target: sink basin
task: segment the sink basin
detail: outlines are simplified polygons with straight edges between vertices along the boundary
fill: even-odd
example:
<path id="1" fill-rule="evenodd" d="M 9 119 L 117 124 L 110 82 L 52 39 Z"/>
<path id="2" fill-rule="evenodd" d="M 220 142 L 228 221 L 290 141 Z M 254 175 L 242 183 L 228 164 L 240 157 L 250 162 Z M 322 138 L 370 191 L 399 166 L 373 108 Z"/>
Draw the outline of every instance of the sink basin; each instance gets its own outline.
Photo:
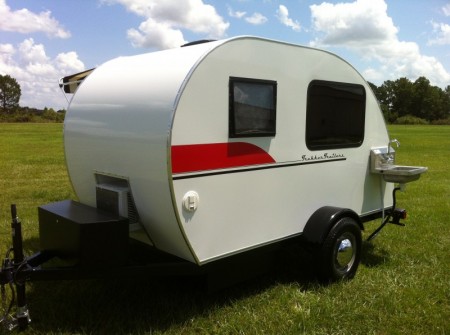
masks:
<path id="1" fill-rule="evenodd" d="M 383 177 L 386 182 L 398 183 L 402 184 L 414 181 L 420 178 L 420 175 L 428 170 L 428 167 L 412 166 L 408 166 L 392 165 L 385 168 L 382 168 L 380 172 L 383 174 Z"/>

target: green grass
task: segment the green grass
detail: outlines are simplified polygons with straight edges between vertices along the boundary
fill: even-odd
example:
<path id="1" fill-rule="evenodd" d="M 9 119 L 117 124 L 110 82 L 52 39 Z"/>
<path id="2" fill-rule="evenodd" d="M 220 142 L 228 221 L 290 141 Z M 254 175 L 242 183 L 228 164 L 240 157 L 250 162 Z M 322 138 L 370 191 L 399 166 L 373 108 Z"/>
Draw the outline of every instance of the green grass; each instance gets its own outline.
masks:
<path id="1" fill-rule="evenodd" d="M 65 166 L 62 134 L 63 124 L 34 124 L 20 123 L 18 124 L 0 124 L 0 222 L 1 226 L 0 233 L 2 256 L 10 234 L 9 227 L 11 219 L 10 210 L 10 205 L 14 203 L 18 205 L 19 215 L 23 218 L 25 238 L 37 237 L 37 206 L 50 202 L 74 197 Z"/>
<path id="2" fill-rule="evenodd" d="M 319 284 L 311 273 L 307 260 L 298 259 L 295 250 L 286 253 L 286 258 L 276 271 L 208 296 L 193 280 L 177 279 L 144 281 L 134 278 L 127 280 L 48 282 L 28 284 L 29 305 L 33 322 L 25 334 L 450 334 L 450 224 L 450 126 L 389 126 L 391 137 L 399 140 L 401 145 L 397 152 L 397 163 L 408 165 L 427 165 L 430 171 L 398 195 L 398 204 L 409 211 L 406 228 L 388 225 L 373 242 L 364 244 L 362 263 L 355 278 L 351 281 L 326 286 Z M 10 244 L 10 223 L 9 204 L 16 203 L 24 226 L 25 248 L 28 253 L 38 250 L 37 205 L 74 197 L 65 168 L 62 138 L 62 124 L 0 124 L 0 251 L 3 256 Z M 367 224 L 364 236 L 368 236 L 378 225 L 379 221 Z"/>

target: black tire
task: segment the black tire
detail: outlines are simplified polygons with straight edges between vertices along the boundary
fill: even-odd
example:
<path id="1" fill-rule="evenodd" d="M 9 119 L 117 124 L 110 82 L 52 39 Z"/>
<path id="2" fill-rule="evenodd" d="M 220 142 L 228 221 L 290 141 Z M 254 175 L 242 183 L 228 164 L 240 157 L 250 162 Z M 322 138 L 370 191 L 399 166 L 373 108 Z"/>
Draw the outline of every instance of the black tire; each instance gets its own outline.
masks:
<path id="1" fill-rule="evenodd" d="M 361 229 L 355 220 L 349 217 L 344 217 L 337 222 L 332 228 L 321 246 L 319 253 L 319 274 L 322 279 L 326 281 L 331 282 L 350 279 L 354 277 L 360 262 L 362 245 Z"/>

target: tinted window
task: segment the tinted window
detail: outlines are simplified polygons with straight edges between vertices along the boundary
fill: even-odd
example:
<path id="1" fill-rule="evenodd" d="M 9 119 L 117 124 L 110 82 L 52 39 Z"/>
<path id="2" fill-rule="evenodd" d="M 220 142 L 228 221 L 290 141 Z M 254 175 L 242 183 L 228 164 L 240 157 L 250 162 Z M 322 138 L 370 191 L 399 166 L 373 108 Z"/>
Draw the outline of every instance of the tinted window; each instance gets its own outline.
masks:
<path id="1" fill-rule="evenodd" d="M 236 137 L 267 136 L 274 136 L 276 131 L 276 81 L 271 81 L 241 78 L 230 78 L 229 91 L 229 137 Z"/>
<path id="2" fill-rule="evenodd" d="M 307 99 L 306 128 L 306 141 L 307 147 L 311 150 L 317 150 L 360 146 L 364 138 L 365 112 L 365 88 L 361 85 L 322 81 L 314 81 L 309 84 Z"/>

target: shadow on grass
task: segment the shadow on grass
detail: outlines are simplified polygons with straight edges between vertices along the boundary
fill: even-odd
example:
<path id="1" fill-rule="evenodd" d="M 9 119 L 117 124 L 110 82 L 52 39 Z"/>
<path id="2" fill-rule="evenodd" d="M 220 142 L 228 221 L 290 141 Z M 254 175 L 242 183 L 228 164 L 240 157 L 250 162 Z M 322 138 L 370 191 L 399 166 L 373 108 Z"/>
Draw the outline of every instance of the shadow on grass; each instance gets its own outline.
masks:
<path id="1" fill-rule="evenodd" d="M 372 242 L 367 241 L 363 241 L 362 252 L 361 263 L 370 268 L 375 267 L 387 262 L 389 259 L 389 253 L 385 250 L 375 246 Z"/>
<path id="2" fill-rule="evenodd" d="M 33 334 L 57 333 L 98 334 L 121 334 L 163 332 L 174 326 L 180 328 L 189 327 L 191 320 L 209 316 L 217 310 L 233 304 L 238 300 L 261 293 L 280 283 L 286 284 L 295 282 L 302 291 L 318 287 L 319 282 L 314 273 L 314 260 L 311 254 L 302 246 L 296 244 L 286 246 L 269 254 L 257 255 L 263 263 L 270 263 L 268 267 L 262 267 L 260 271 L 255 271 L 255 267 L 247 267 L 250 271 L 245 271 L 246 267 L 237 263 L 226 266 L 215 274 L 214 279 L 228 278 L 230 286 L 210 293 L 205 277 L 181 277 L 153 278 L 146 280 L 131 277 L 123 279 L 108 278 L 99 280 L 33 282 L 28 285 L 28 303 L 32 319 L 29 332 Z M 387 256 L 383 251 L 377 250 L 369 243 L 365 243 L 363 247 L 362 264 L 373 267 L 384 262 Z M 233 284 L 237 277 L 245 280 Z M 239 276 L 229 276 L 236 272 Z"/>
<path id="3" fill-rule="evenodd" d="M 309 258 L 295 246 L 254 254 L 255 258 L 244 260 L 250 263 L 232 262 L 211 267 L 212 285 L 202 276 L 192 276 L 142 279 L 130 277 L 123 279 L 110 278 L 90 280 L 50 281 L 28 283 L 27 296 L 32 321 L 27 332 L 34 334 L 58 333 L 97 334 L 119 334 L 163 332 L 173 327 L 179 328 L 188 327 L 192 320 L 209 316 L 216 311 L 247 297 L 256 295 L 279 283 L 296 282 L 305 291 L 315 280 Z M 25 248 L 34 245 L 36 241 L 25 241 Z M 210 293 L 210 287 L 220 288 Z M 232 285 L 224 288 L 224 283 Z"/>

